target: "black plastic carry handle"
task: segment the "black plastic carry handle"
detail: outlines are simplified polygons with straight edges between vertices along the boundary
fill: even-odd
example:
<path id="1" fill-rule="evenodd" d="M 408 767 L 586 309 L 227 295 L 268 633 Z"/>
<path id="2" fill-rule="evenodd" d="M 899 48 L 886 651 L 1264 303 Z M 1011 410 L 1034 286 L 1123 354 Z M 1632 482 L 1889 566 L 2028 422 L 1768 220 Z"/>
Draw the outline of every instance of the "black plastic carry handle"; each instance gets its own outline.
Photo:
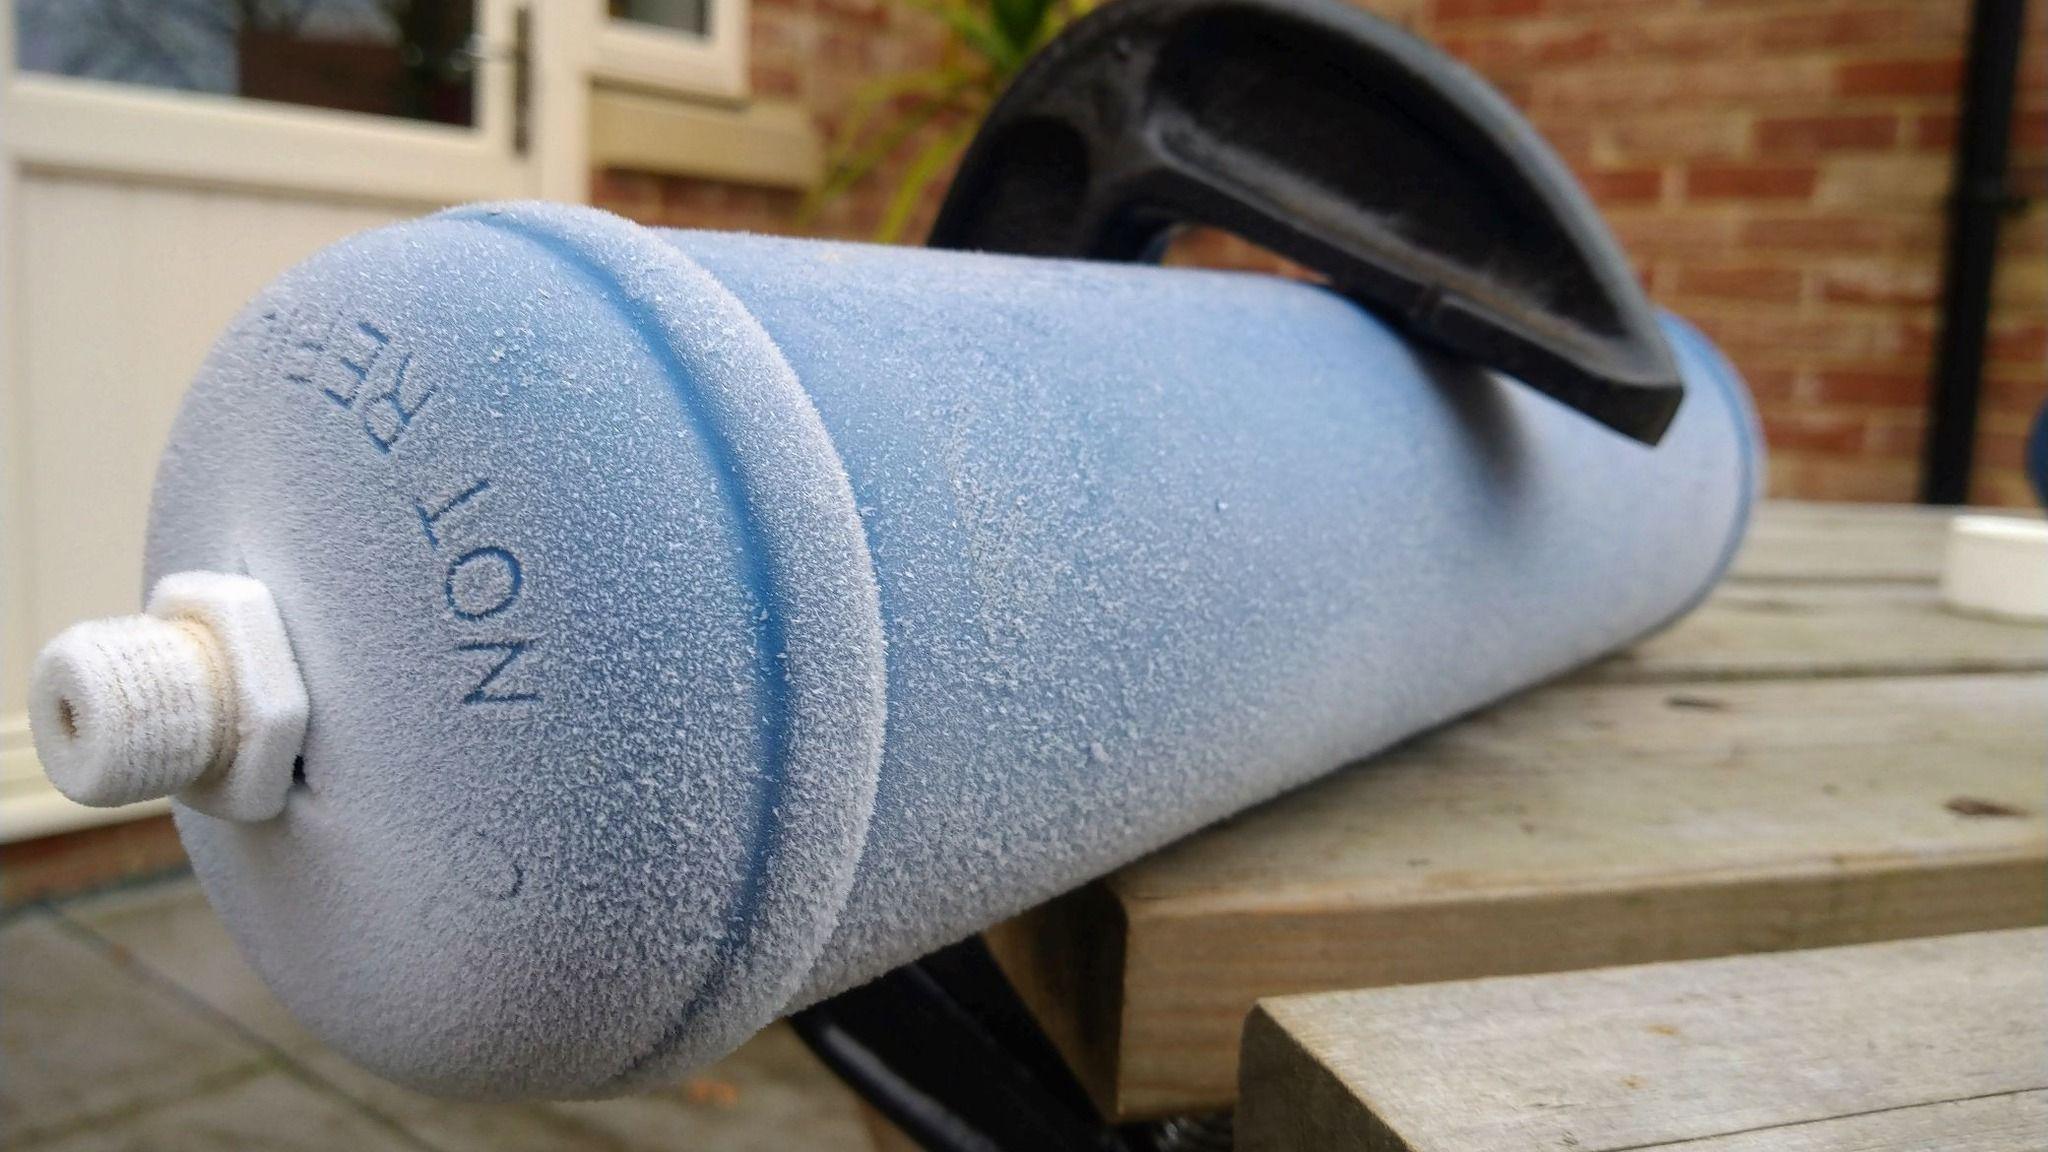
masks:
<path id="1" fill-rule="evenodd" d="M 1039 53 L 1000 99 L 964 157 L 929 240 L 936 247 L 1121 260 L 1156 259 L 1176 224 L 1219 226 L 1328 277 L 1330 284 L 1424 342 L 1510 375 L 1633 439 L 1656 444 L 1678 408 L 1684 388 L 1652 309 L 1620 249 L 1567 169 L 1517 111 L 1470 70 L 1400 29 L 1337 0 L 1119 0 L 1078 21 Z"/>

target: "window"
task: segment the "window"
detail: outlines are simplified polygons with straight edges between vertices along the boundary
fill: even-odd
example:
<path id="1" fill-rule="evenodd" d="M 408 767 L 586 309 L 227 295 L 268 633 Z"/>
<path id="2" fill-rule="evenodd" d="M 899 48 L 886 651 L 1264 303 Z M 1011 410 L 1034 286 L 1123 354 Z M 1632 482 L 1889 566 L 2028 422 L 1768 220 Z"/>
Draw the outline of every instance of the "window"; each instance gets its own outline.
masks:
<path id="1" fill-rule="evenodd" d="M 609 13 L 612 18 L 690 34 L 699 37 L 708 37 L 711 31 L 710 22 L 709 0 L 610 0 Z"/>
<path id="2" fill-rule="evenodd" d="M 747 97 L 747 0 L 597 0 L 602 5 L 591 67 L 597 83 L 652 94 L 737 102 Z"/>
<path id="3" fill-rule="evenodd" d="M 229 96 L 469 127 L 476 121 L 475 8 L 472 0 L 16 0 L 17 65 L 20 71 L 169 90 Z"/>

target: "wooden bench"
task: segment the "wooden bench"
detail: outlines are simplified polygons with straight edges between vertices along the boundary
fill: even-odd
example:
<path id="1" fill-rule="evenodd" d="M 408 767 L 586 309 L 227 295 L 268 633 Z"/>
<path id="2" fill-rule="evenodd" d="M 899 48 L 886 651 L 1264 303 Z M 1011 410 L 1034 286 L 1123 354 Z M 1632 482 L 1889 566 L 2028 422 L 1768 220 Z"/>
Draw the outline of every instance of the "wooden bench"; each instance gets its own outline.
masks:
<path id="1" fill-rule="evenodd" d="M 1827 1148 L 1879 1152 L 2037 1152 L 2048 1147 L 2048 930 L 2037 928 L 1838 948 L 1546 975 L 1308 995 L 1262 1001 L 1244 1030 L 1243 1100 L 1235 1123 L 1238 1152 L 1500 1152 L 1511 1149 L 1568 1152 L 1815 1152 Z"/>
<path id="2" fill-rule="evenodd" d="M 1107 1116 L 1120 1120 L 1229 1108 L 1237 1098 L 1239 1034 L 1255 1001 L 1272 996 L 1804 948 L 2043 924 L 2048 905 L 2048 629 L 1958 616 L 1941 608 L 1935 591 L 1946 517 L 1928 510 L 1767 504 L 1730 578 L 1706 605 L 1668 632 L 1554 685 L 1518 697 L 1225 823 L 989 932 L 996 957 Z"/>

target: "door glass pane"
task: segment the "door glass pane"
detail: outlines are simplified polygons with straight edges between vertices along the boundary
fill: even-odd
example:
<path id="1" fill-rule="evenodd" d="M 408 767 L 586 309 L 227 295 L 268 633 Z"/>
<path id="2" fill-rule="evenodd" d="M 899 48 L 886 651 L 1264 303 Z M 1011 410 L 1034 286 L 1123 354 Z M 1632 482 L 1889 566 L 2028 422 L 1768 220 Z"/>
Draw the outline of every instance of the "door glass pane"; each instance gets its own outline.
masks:
<path id="1" fill-rule="evenodd" d="M 661 27 L 665 29 L 706 36 L 710 33 L 709 0 L 609 0 L 609 10 L 612 17 Z"/>
<path id="2" fill-rule="evenodd" d="M 468 126 L 474 122 L 475 70 L 470 48 L 475 25 L 475 0 L 15 0 L 18 69 L 186 91 L 202 92 Z"/>

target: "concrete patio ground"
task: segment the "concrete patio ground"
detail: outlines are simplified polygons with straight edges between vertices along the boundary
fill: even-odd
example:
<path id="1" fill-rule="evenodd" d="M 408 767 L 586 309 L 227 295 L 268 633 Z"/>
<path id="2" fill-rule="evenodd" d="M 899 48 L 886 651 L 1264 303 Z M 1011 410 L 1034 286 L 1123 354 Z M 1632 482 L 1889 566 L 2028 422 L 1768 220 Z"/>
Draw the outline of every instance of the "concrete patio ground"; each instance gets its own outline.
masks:
<path id="1" fill-rule="evenodd" d="M 249 1149 L 284 1152 L 657 1152 L 670 1149 L 745 1150 L 823 1149 L 865 1152 L 873 1146 L 853 1096 L 827 1073 L 784 1025 L 776 1025 L 725 1060 L 662 1092 L 600 1103 L 483 1105 L 432 1099 L 382 1081 L 327 1049 L 294 1022 L 240 956 L 192 878 L 184 875 L 12 911 L 0 923 L 0 1147 L 25 1152 L 210 1152 Z"/>

